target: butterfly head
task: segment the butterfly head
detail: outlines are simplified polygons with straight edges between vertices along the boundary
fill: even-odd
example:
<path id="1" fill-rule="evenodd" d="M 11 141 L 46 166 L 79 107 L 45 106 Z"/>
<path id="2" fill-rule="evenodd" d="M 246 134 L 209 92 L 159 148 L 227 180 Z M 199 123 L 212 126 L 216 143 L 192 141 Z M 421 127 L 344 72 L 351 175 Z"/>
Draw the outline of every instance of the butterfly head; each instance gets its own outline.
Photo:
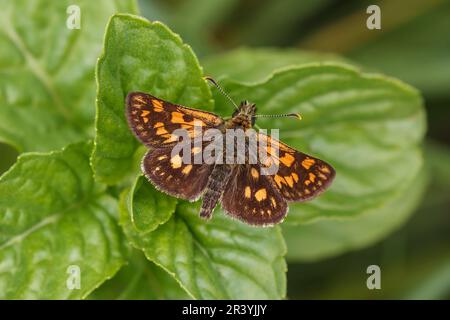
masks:
<path id="1" fill-rule="evenodd" d="M 232 123 L 237 126 L 244 127 L 242 128 L 247 129 L 253 126 L 255 122 L 256 105 L 245 100 L 241 102 L 239 106 L 234 112 L 232 115 Z"/>
<path id="2" fill-rule="evenodd" d="M 272 115 L 256 115 L 256 105 L 247 101 L 247 100 L 241 102 L 239 106 L 235 103 L 233 99 L 228 95 L 216 81 L 210 77 L 206 76 L 205 79 L 209 81 L 216 86 L 219 91 L 233 104 L 236 109 L 232 116 L 232 124 L 240 126 L 246 128 L 253 127 L 255 123 L 256 117 L 292 117 L 300 120 L 303 118 L 297 113 L 282 114 Z"/>

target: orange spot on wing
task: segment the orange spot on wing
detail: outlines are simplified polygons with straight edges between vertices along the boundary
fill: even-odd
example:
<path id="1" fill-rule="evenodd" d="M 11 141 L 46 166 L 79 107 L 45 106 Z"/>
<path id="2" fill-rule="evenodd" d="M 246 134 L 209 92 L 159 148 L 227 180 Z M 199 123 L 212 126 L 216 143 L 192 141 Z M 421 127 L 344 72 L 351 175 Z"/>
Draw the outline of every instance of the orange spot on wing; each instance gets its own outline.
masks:
<path id="1" fill-rule="evenodd" d="M 163 127 L 158 127 L 156 131 L 156 134 L 159 135 L 163 135 L 168 133 L 168 131 Z"/>
<path id="2" fill-rule="evenodd" d="M 253 178 L 257 179 L 259 178 L 259 174 L 257 170 L 254 168 L 251 169 L 251 174 Z"/>
<path id="3" fill-rule="evenodd" d="M 182 124 L 182 127 L 186 129 L 187 129 L 193 126 L 204 126 L 205 124 L 201 121 L 197 119 L 195 119 L 191 121 L 185 121 L 184 118 L 184 114 L 176 111 L 171 113 L 171 122 L 173 123 L 177 123 Z"/>
<path id="4" fill-rule="evenodd" d="M 251 189 L 248 185 L 247 187 L 246 185 L 244 194 L 246 198 L 250 198 L 251 196 Z"/>
<path id="5" fill-rule="evenodd" d="M 139 102 L 145 104 L 146 102 L 144 98 L 141 96 L 137 95 L 133 97 L 133 101 L 135 102 Z"/>
<path id="6" fill-rule="evenodd" d="M 285 176 L 284 178 L 287 183 L 289 186 L 290 187 L 292 188 L 294 183 L 292 177 L 290 176 Z"/>
<path id="7" fill-rule="evenodd" d="M 162 142 L 164 143 L 165 144 L 173 142 L 178 141 L 178 136 L 171 134 L 167 134 L 163 137 L 168 138 Z"/>
<path id="8" fill-rule="evenodd" d="M 265 159 L 264 164 L 264 166 L 266 167 L 270 167 L 273 164 L 278 165 L 279 163 L 279 159 L 273 156 L 269 156 Z"/>
<path id="9" fill-rule="evenodd" d="M 316 177 L 313 173 L 309 173 L 309 180 L 314 183 L 314 182 L 316 178 Z"/>
<path id="10" fill-rule="evenodd" d="M 315 160 L 310 158 L 307 158 L 303 160 L 301 164 L 304 168 L 308 170 L 315 162 Z"/>
<path id="11" fill-rule="evenodd" d="M 259 189 L 255 194 L 255 197 L 258 202 L 265 200 L 267 196 L 267 193 L 265 188 L 261 188 L 263 189 Z"/>
<path id="12" fill-rule="evenodd" d="M 171 115 L 171 122 L 174 123 L 185 123 L 185 122 L 183 118 L 183 114 L 179 112 L 172 112 Z"/>
<path id="13" fill-rule="evenodd" d="M 162 109 L 163 107 L 162 103 L 161 101 L 156 99 L 152 99 L 152 103 L 154 107 L 155 107 L 155 111 L 163 111 L 161 110 L 156 110 L 157 109 Z"/>
<path id="14" fill-rule="evenodd" d="M 285 166 L 290 167 L 294 161 L 295 159 L 296 158 L 289 153 L 285 153 L 285 155 L 279 159 Z"/>
<path id="15" fill-rule="evenodd" d="M 283 178 L 283 177 L 279 175 L 275 175 L 274 179 L 279 188 L 283 187 L 282 186 L 282 184 L 286 184 L 286 182 Z"/>
<path id="16" fill-rule="evenodd" d="M 190 164 L 188 165 L 187 166 L 183 168 L 182 173 L 186 175 L 189 174 L 189 173 L 192 169 L 193 166 Z"/>
<path id="17" fill-rule="evenodd" d="M 182 160 L 180 156 L 178 155 L 176 155 L 170 159 L 170 161 L 172 168 L 176 169 L 181 167 L 182 165 Z"/>
<path id="18" fill-rule="evenodd" d="M 188 115 L 190 115 L 198 121 L 202 120 L 212 124 L 218 125 L 222 123 L 222 122 L 221 118 L 215 115 L 208 112 L 200 111 L 201 110 L 184 109 L 183 112 Z"/>
<path id="19" fill-rule="evenodd" d="M 141 117 L 145 117 L 151 112 L 147 110 L 143 110 L 141 114 Z"/>
<path id="20" fill-rule="evenodd" d="M 319 172 L 318 174 L 319 178 L 323 180 L 327 180 L 327 176 L 326 176 L 323 174 Z"/>
<path id="21" fill-rule="evenodd" d="M 324 173 L 329 174 L 330 172 L 329 168 L 327 166 L 323 166 L 319 169 Z"/>
<path id="22" fill-rule="evenodd" d="M 277 207 L 277 205 L 276 201 L 274 197 L 269 198 L 271 199 L 272 206 L 275 208 Z"/>

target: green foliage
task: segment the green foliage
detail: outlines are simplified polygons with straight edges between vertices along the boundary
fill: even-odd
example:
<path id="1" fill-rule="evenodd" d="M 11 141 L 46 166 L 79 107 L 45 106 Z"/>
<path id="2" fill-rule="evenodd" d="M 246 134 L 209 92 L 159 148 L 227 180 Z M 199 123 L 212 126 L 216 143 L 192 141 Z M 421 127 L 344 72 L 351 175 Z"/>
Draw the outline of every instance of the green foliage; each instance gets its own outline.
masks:
<path id="1" fill-rule="evenodd" d="M 450 286 L 449 276 L 450 246 L 448 239 L 448 226 L 445 222 L 448 218 L 450 178 L 450 149 L 431 141 L 427 141 L 428 146 L 425 150 L 426 169 L 429 182 L 423 200 L 413 216 L 398 230 L 374 246 L 354 252 L 343 254 L 337 257 L 314 262 L 297 262 L 289 264 L 288 290 L 290 299 L 440 299 L 448 299 Z M 377 263 L 382 269 L 382 290 L 369 290 L 364 286 L 367 276 L 362 267 Z M 331 249 L 332 241 L 336 244 L 346 241 L 346 233 L 337 234 L 331 224 L 327 229 L 331 236 L 327 240 Z M 326 237 L 325 233 L 314 236 L 312 227 L 310 231 L 301 231 L 311 233 L 310 246 L 322 246 L 320 237 Z M 362 226 L 362 231 L 360 236 L 364 237 L 364 233 L 374 233 L 373 229 L 382 229 L 385 225 L 380 225 L 380 221 L 374 221 L 371 228 Z M 299 253 L 303 259 L 308 258 L 306 250 L 296 252 L 294 247 L 289 247 L 288 258 L 294 258 Z M 411 192 L 416 192 L 416 182 L 411 185 Z M 296 236 L 285 232 L 284 234 L 288 243 L 290 236 Z M 320 282 L 319 288 L 315 287 L 317 282 Z M 406 197 L 404 204 L 409 205 Z M 333 240 L 331 235 L 337 235 Z"/>
<path id="2" fill-rule="evenodd" d="M 283 233 L 289 248 L 287 259 L 292 262 L 301 261 L 315 261 L 363 247 L 375 242 L 384 237 L 404 223 L 417 206 L 421 200 L 426 180 L 425 173 L 422 171 L 409 179 L 409 184 L 405 185 L 402 190 L 397 191 L 394 197 L 378 207 L 366 210 L 363 214 L 350 219 L 341 219 L 337 218 L 323 219 L 312 223 L 301 225 L 283 225 Z"/>
<path id="3" fill-rule="evenodd" d="M 114 217 L 117 205 L 117 201 L 105 193 L 105 187 L 94 182 L 89 164 L 89 155 L 92 144 L 77 144 L 66 148 L 62 151 L 40 154 L 31 153 L 20 156 L 16 164 L 0 178 L 0 299 L 73 299 L 85 297 L 103 282 L 114 275 L 123 263 L 123 244 L 118 226 Z M 67 270 L 72 264 L 80 267 L 82 283 L 80 290 L 69 290 L 66 285 Z"/>
<path id="4" fill-rule="evenodd" d="M 142 252 L 136 250 L 132 250 L 127 258 L 128 264 L 124 265 L 118 273 L 111 279 L 107 281 L 90 295 L 88 299 L 105 300 L 110 300 L 114 299 L 119 300 L 125 300 L 129 299 L 136 300 L 161 299 L 190 299 L 190 297 L 180 286 L 172 276 L 162 269 L 146 259 Z"/>
<path id="5" fill-rule="evenodd" d="M 75 3 L 69 0 L 57 1 L 39 0 L 32 3 L 26 0 L 11 1 L 1 0 L 0 25 L 0 68 L 2 75 L 0 79 L 0 140 L 14 146 L 20 151 L 46 151 L 58 149 L 70 143 L 92 136 L 94 107 L 92 103 L 95 99 L 94 67 L 101 48 L 104 26 L 110 15 L 118 11 L 137 12 L 134 1 L 105 0 L 97 1 L 82 0 L 76 2 L 82 13 L 81 30 L 71 30 L 66 27 L 66 8 Z"/>
<path id="6" fill-rule="evenodd" d="M 398 80 L 363 72 L 340 57 L 295 50 L 242 49 L 204 59 L 207 73 L 218 79 L 234 99 L 255 101 L 261 114 L 300 112 L 305 120 L 279 119 L 258 121 L 260 128 L 279 128 L 282 140 L 294 147 L 330 162 L 338 171 L 332 189 L 316 200 L 302 204 L 291 204 L 288 218 L 282 227 L 255 228 L 231 219 L 218 208 L 212 220 L 207 223 L 198 217 L 199 203 L 187 203 L 160 193 L 141 175 L 138 163 L 145 150 L 132 135 L 125 120 L 124 99 L 129 91 L 143 91 L 173 102 L 230 116 L 233 107 L 214 89 L 213 94 L 202 77 L 204 73 L 191 48 L 163 24 L 127 14 L 116 14 L 109 20 L 96 70 L 97 92 L 94 143 L 69 143 L 88 139 L 92 132 L 95 97 L 94 65 L 101 48 L 101 39 L 107 17 L 119 9 L 133 14 L 136 10 L 134 2 L 80 2 L 83 17 L 81 30 L 71 31 L 64 27 L 68 3 L 39 0 L 29 7 L 23 2 L 3 4 L 0 42 L 5 48 L 0 54 L 0 66 L 7 77 L 0 80 L 0 139 L 24 151 L 49 151 L 68 145 L 62 150 L 43 154 L 27 153 L 20 156 L 15 165 L 0 178 L 0 298 L 14 298 L 171 299 L 182 298 L 281 299 L 286 297 L 286 237 L 288 258 L 292 261 L 316 260 L 366 246 L 385 236 L 404 222 L 419 202 L 425 183 L 421 145 L 425 129 L 425 117 L 420 93 Z M 81 290 L 69 290 L 66 286 L 69 265 L 79 265 L 81 272 Z M 34 19 L 20 20 L 17 15 L 25 13 Z M 191 37 L 199 26 L 192 24 Z M 319 8 L 311 3 L 310 11 Z M 118 272 L 125 261 L 130 262 Z"/>
<path id="7" fill-rule="evenodd" d="M 419 12 L 410 15 L 410 19 L 400 24 L 398 28 L 385 32 L 373 41 L 365 43 L 349 52 L 347 56 L 366 66 L 376 68 L 407 81 L 424 92 L 426 96 L 443 96 L 448 95 L 450 78 L 450 62 L 448 58 L 450 50 L 450 41 L 442 41 L 442 35 L 439 30 L 450 30 L 450 1 L 440 1 L 425 3 L 419 3 L 412 7 Z M 391 15 L 392 20 L 398 19 L 397 15 Z M 409 41 L 401 41 L 409 38 Z M 420 50 L 417 49 L 420 44 Z"/>
<path id="8" fill-rule="evenodd" d="M 149 232 L 154 230 L 161 224 L 165 223 L 171 216 L 175 212 L 175 208 L 177 203 L 177 199 L 156 191 L 156 190 L 143 176 L 139 176 L 136 181 L 131 191 L 133 197 L 133 201 L 130 204 L 131 219 L 135 228 L 143 232 Z"/>
<path id="9" fill-rule="evenodd" d="M 329 62 L 345 62 L 344 58 L 332 54 L 318 53 L 294 49 L 240 48 L 225 53 L 206 57 L 203 61 L 207 73 L 219 79 L 222 77 L 230 78 L 240 82 L 248 83 L 266 81 L 277 70 L 289 68 L 296 65 L 300 65 L 308 63 Z"/>
<path id="10" fill-rule="evenodd" d="M 133 246 L 144 251 L 147 258 L 163 268 L 173 276 L 193 299 L 279 299 L 284 297 L 286 293 L 285 275 L 286 265 L 284 260 L 285 248 L 284 242 L 279 228 L 261 229 L 248 226 L 217 213 L 215 218 L 211 222 L 207 223 L 198 216 L 199 204 L 193 205 L 186 202 L 180 202 L 175 212 L 170 219 L 151 232 L 140 232 L 132 225 L 129 209 L 135 201 L 135 195 L 128 198 L 122 196 L 121 215 L 121 224 L 129 240 Z"/>

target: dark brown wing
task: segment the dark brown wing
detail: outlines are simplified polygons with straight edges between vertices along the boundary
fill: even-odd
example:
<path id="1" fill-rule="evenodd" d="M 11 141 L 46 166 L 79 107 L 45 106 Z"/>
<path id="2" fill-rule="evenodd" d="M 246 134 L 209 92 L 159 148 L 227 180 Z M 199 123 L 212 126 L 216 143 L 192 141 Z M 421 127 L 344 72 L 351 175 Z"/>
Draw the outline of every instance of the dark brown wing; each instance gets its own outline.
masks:
<path id="1" fill-rule="evenodd" d="M 236 165 L 233 170 L 230 177 L 221 200 L 222 208 L 230 215 L 242 221 L 252 225 L 265 226 L 272 225 L 281 222 L 287 214 L 288 207 L 286 202 L 272 184 L 269 177 L 260 175 L 260 166 L 256 164 L 252 165 Z"/>
<path id="2" fill-rule="evenodd" d="M 201 134 L 207 129 L 219 127 L 223 122 L 220 117 L 212 113 L 189 108 L 171 103 L 160 99 L 148 94 L 139 92 L 130 92 L 126 99 L 126 116 L 130 127 L 137 138 L 146 145 L 152 147 L 163 147 L 172 145 L 178 141 L 178 137 L 172 133 L 177 129 L 185 129 L 192 139 L 197 132 L 194 132 L 194 125 L 199 127 L 198 133 Z"/>
<path id="3" fill-rule="evenodd" d="M 273 156 L 269 162 L 265 164 L 266 168 L 273 160 L 278 165 L 278 169 L 275 174 L 267 176 L 271 181 L 274 186 L 287 201 L 305 201 L 315 197 L 324 191 L 329 187 L 335 176 L 335 171 L 332 166 L 324 161 L 300 152 L 277 140 L 273 139 L 269 136 L 259 133 L 259 142 L 262 141 L 267 155 Z M 278 148 L 278 156 L 274 153 L 274 148 Z"/>
<path id="4" fill-rule="evenodd" d="M 189 163 L 181 161 L 185 158 L 182 154 L 172 155 L 173 147 L 179 140 L 179 135 L 175 134 L 177 129 L 184 129 L 191 139 L 198 134 L 202 134 L 208 129 L 220 127 L 223 123 L 222 119 L 212 113 L 189 108 L 171 103 L 160 99 L 148 94 L 139 92 L 130 92 L 126 100 L 126 114 L 129 125 L 136 137 L 144 144 L 152 149 L 147 152 L 141 164 L 142 170 L 147 178 L 160 190 L 176 197 L 192 201 L 201 196 L 213 167 L 207 164 L 191 164 L 193 157 L 189 157 Z M 192 141 L 190 147 L 192 155 L 199 151 Z M 193 130 L 196 125 L 198 130 Z M 205 147 L 205 143 L 201 144 Z"/>
<path id="5" fill-rule="evenodd" d="M 205 164 L 183 164 L 181 157 L 177 156 L 171 157 L 172 148 L 168 147 L 166 148 L 160 148 L 149 150 L 143 159 L 141 166 L 145 175 L 154 185 L 158 189 L 174 197 L 185 199 L 190 201 L 194 201 L 200 197 L 205 187 L 212 170 L 214 166 Z"/>

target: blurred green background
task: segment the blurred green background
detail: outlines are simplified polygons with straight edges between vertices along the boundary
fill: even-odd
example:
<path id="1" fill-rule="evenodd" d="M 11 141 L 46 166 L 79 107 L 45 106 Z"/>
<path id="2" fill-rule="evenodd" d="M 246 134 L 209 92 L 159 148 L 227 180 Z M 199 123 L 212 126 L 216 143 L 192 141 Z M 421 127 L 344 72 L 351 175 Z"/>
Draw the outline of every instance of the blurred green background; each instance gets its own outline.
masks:
<path id="1" fill-rule="evenodd" d="M 381 72 L 400 79 L 418 88 L 423 94 L 428 117 L 428 131 L 425 149 L 429 183 L 423 202 L 406 224 L 385 239 L 367 248 L 335 257 L 313 262 L 288 262 L 288 299 L 311 299 L 315 298 L 336 299 L 354 298 L 367 299 L 402 298 L 425 299 L 450 299 L 450 293 L 450 125 L 450 1 L 397 0 L 381 1 L 286 0 L 140 0 L 139 4 L 142 15 L 149 19 L 162 21 L 182 36 L 183 40 L 192 46 L 201 61 L 210 55 L 220 53 L 238 47 L 278 47 L 317 51 L 338 54 L 358 64 L 366 70 Z M 382 30 L 367 30 L 366 25 L 366 7 L 375 3 L 381 7 Z M 368 290 L 366 286 L 366 267 L 375 263 L 381 267 L 381 290 Z M 0 144 L 0 173 L 8 169 L 14 163 L 17 153 L 12 147 Z"/>

